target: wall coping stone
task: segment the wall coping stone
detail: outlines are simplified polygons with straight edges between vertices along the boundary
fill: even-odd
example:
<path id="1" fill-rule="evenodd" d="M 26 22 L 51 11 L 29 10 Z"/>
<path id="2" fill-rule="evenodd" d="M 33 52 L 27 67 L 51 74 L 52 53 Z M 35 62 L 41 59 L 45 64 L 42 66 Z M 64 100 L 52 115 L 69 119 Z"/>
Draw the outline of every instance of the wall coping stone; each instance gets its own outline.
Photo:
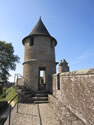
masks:
<path id="1" fill-rule="evenodd" d="M 81 70 L 69 72 L 64 72 L 60 73 L 60 76 L 64 76 L 77 75 L 85 75 L 94 74 L 94 68 L 90 68 L 90 69 Z"/>
<path id="2" fill-rule="evenodd" d="M 56 74 L 51 75 L 54 77 L 58 75 Z"/>

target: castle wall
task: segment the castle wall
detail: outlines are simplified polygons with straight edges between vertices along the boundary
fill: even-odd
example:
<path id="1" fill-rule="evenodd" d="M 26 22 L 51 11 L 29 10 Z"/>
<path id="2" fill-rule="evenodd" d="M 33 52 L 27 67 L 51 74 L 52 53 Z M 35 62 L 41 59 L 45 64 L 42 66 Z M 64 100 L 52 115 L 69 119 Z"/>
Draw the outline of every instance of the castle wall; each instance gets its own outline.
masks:
<path id="1" fill-rule="evenodd" d="M 56 74 L 53 75 L 53 96 L 49 96 L 49 100 L 53 106 L 54 106 L 57 111 L 56 111 L 58 115 L 59 119 L 61 119 L 62 123 L 66 123 L 65 122 L 70 120 L 64 116 L 69 112 L 69 116 L 72 117 L 73 115 L 76 116 L 78 118 L 78 122 L 77 120 L 74 120 L 74 123 L 72 119 L 71 120 L 70 125 L 78 125 L 79 122 L 79 125 L 85 125 L 83 124 L 89 125 L 93 125 L 94 123 L 94 69 L 88 69 L 90 70 L 85 70 L 70 72 L 62 73 L 58 75 Z M 58 90 L 58 84 L 60 84 L 60 90 Z M 65 111 L 65 112 L 63 111 L 64 109 Z M 71 113 L 72 115 L 70 115 Z"/>
<path id="2" fill-rule="evenodd" d="M 62 103 L 62 102 L 58 100 L 59 99 L 51 95 L 49 95 L 48 98 L 50 103 L 49 103 L 52 108 L 52 110 L 53 108 L 56 114 L 57 118 L 57 119 L 60 123 L 60 125 L 85 125 L 83 121 L 77 117 L 74 113 L 70 112 L 72 111 L 68 109 L 70 108 L 66 108 L 68 107 Z"/>

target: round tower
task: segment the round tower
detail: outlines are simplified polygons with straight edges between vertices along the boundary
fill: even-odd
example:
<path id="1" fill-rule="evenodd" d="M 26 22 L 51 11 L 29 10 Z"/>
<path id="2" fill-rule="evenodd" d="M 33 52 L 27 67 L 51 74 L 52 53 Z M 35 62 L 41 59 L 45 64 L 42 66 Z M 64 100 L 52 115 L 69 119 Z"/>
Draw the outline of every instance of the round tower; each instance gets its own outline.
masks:
<path id="1" fill-rule="evenodd" d="M 65 59 L 61 60 L 61 61 L 58 68 L 58 73 L 67 72 L 69 72 L 69 67 L 67 61 Z"/>
<path id="2" fill-rule="evenodd" d="M 23 74 L 24 78 L 28 79 L 28 82 L 26 83 L 27 87 L 28 87 L 35 92 L 44 90 L 48 92 L 52 92 L 52 75 L 57 72 L 56 71 L 55 52 L 55 47 L 57 43 L 56 39 L 51 36 L 40 18 L 36 25 L 30 34 L 23 39 L 22 42 L 24 46 L 24 57 L 23 70 Z"/>

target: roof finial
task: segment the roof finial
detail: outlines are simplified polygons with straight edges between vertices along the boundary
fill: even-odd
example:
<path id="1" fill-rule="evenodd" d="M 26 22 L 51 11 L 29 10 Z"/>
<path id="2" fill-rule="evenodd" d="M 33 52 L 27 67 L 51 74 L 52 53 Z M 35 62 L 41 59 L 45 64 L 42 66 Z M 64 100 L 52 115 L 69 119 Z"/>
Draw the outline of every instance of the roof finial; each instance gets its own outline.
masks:
<path id="1" fill-rule="evenodd" d="M 40 19 L 41 21 L 41 17 L 40 15 Z"/>

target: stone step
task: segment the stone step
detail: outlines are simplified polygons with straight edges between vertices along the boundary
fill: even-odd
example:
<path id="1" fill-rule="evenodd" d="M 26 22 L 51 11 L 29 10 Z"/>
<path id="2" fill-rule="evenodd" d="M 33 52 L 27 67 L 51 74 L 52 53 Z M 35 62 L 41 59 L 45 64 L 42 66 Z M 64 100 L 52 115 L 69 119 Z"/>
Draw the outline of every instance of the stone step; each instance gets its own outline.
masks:
<path id="1" fill-rule="evenodd" d="M 48 101 L 34 101 L 34 104 L 39 104 L 44 103 L 48 103 Z"/>
<path id="2" fill-rule="evenodd" d="M 22 103 L 33 103 L 33 101 L 32 96 L 28 95 L 26 95 L 21 98 L 19 98 L 19 102 Z"/>
<path id="3" fill-rule="evenodd" d="M 48 94 L 46 93 L 36 93 L 36 97 L 48 97 Z"/>
<path id="4" fill-rule="evenodd" d="M 23 94 L 33 94 L 29 91 L 23 91 Z"/>
<path id="5" fill-rule="evenodd" d="M 41 94 L 45 93 L 48 94 L 48 92 L 44 91 L 38 91 L 37 94 Z"/>
<path id="6" fill-rule="evenodd" d="M 26 94 L 22 96 L 25 98 L 32 98 L 32 94 Z"/>
<path id="7" fill-rule="evenodd" d="M 34 103 L 34 104 L 38 104 L 38 103 L 48 103 L 48 98 L 34 98 L 32 97 L 32 98 L 24 98 L 19 101 L 23 103 Z M 32 98 L 33 98 L 33 99 Z"/>
<path id="8" fill-rule="evenodd" d="M 22 103 L 33 103 L 32 99 L 23 99 L 19 102 Z"/>
<path id="9" fill-rule="evenodd" d="M 32 97 L 32 100 L 35 101 L 48 101 L 48 97 Z"/>
<path id="10" fill-rule="evenodd" d="M 48 97 L 36 97 L 38 96 L 32 97 L 32 95 L 28 95 L 30 94 L 26 95 L 24 95 L 21 99 L 20 97 L 20 102 L 27 103 L 37 102 L 35 101 L 40 102 L 42 101 L 43 102 L 48 102 Z"/>
<path id="11" fill-rule="evenodd" d="M 37 93 L 33 94 L 28 90 L 27 92 L 27 90 L 22 92 L 24 93 L 22 95 L 23 95 L 21 99 L 21 95 L 20 97 L 20 102 L 25 103 L 47 103 L 48 101 L 48 93 L 45 91 L 38 91 Z"/>

